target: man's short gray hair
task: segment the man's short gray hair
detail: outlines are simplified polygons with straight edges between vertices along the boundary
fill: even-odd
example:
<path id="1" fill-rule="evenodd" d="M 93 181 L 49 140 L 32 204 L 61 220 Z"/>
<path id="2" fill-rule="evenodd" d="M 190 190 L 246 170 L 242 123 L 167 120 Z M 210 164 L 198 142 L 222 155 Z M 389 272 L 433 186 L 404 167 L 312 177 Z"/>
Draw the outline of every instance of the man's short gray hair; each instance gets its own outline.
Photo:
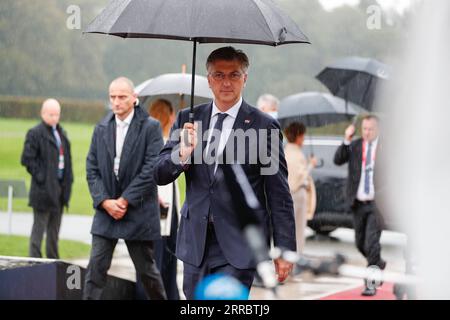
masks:
<path id="1" fill-rule="evenodd" d="M 273 95 L 269 94 L 264 94 L 259 97 L 257 101 L 257 106 L 260 110 L 263 104 L 266 103 L 276 107 L 276 109 L 278 109 L 280 102 L 278 98 Z"/>

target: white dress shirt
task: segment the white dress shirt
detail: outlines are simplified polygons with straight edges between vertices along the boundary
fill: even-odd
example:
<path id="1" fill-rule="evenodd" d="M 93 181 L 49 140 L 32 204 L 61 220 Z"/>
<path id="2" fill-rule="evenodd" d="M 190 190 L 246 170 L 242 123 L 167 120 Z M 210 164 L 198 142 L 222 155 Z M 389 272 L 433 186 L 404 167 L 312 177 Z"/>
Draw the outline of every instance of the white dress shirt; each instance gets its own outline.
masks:
<path id="1" fill-rule="evenodd" d="M 121 156 L 123 145 L 129 126 L 130 125 L 134 115 L 134 108 L 131 113 L 123 120 L 121 120 L 116 116 L 115 115 L 116 127 L 116 157 L 120 158 Z"/>
<path id="2" fill-rule="evenodd" d="M 134 107 L 132 111 L 124 120 L 120 120 L 117 116 L 115 116 L 116 126 L 116 155 L 114 161 L 114 171 L 117 177 L 120 165 L 120 161 L 123 147 L 126 136 L 130 125 L 134 115 Z"/>
<path id="3" fill-rule="evenodd" d="M 356 198 L 360 201 L 372 201 L 375 199 L 374 176 L 374 172 L 376 157 L 377 146 L 378 142 L 378 138 L 372 142 L 371 153 L 372 158 L 370 164 L 371 169 L 369 173 L 370 177 L 369 194 L 366 194 L 364 188 L 364 184 L 366 176 L 366 171 L 362 162 L 361 169 L 361 176 L 357 192 Z M 363 141 L 364 153 L 365 151 L 364 157 L 367 157 L 368 148 L 369 146 L 367 141 Z M 367 164 L 367 158 L 366 161 Z"/>
<path id="4" fill-rule="evenodd" d="M 218 119 L 218 114 L 226 112 L 227 116 L 224 120 L 219 144 L 217 152 L 218 157 L 223 151 L 233 128 L 234 124 L 243 100 L 241 96 L 238 102 L 225 112 L 221 112 L 216 105 L 215 102 L 213 102 L 211 115 L 209 129 L 208 139 L 208 143 L 206 149 L 209 155 L 209 142 L 213 133 L 213 129 Z M 216 162 L 215 170 L 216 172 L 218 164 Z"/>

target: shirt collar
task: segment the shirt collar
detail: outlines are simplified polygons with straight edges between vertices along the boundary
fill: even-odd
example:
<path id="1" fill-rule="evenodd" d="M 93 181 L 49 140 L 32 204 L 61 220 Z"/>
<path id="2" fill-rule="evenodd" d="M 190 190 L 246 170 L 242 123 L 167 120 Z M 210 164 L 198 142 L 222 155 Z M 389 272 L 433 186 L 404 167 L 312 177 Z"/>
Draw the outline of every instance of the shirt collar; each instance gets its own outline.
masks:
<path id="1" fill-rule="evenodd" d="M 376 138 L 376 139 L 372 141 L 372 148 L 376 147 L 379 139 L 379 137 Z M 368 147 L 369 142 L 367 141 L 365 141 L 365 142 Z"/>
<path id="2" fill-rule="evenodd" d="M 116 115 L 115 118 L 116 124 L 126 123 L 127 125 L 128 126 L 129 126 L 133 118 L 135 112 L 134 108 L 133 108 L 130 114 L 123 120 L 120 120 Z"/>
<path id="3" fill-rule="evenodd" d="M 226 114 L 234 119 L 236 118 L 243 100 L 241 96 L 239 100 L 236 104 L 235 104 L 228 110 L 225 112 Z M 217 114 L 222 113 L 218 108 L 215 103 L 215 101 L 213 101 L 212 111 L 211 118 L 215 116 Z"/>

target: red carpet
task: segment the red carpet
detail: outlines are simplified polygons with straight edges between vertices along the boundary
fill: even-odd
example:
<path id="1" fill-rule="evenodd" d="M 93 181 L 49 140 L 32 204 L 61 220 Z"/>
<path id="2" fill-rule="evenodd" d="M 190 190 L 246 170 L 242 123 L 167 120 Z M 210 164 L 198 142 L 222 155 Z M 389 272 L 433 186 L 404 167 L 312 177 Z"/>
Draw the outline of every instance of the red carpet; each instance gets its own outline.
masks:
<path id="1" fill-rule="evenodd" d="M 377 294 L 372 297 L 365 297 L 361 295 L 362 289 L 363 291 L 363 286 L 359 287 L 355 289 L 343 291 L 322 298 L 319 300 L 396 300 L 395 296 L 393 293 L 393 283 L 385 283 L 383 286 L 377 289 Z"/>

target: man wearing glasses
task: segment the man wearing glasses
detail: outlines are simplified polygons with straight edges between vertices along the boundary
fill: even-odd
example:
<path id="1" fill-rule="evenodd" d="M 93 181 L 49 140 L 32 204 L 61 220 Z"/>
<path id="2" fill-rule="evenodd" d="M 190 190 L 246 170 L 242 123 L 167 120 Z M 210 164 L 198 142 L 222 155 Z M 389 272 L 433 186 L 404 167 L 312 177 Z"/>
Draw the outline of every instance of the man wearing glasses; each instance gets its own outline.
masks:
<path id="1" fill-rule="evenodd" d="M 195 287 L 206 275 L 220 273 L 233 276 L 250 289 L 254 278 L 256 267 L 252 252 L 239 227 L 239 217 L 249 213 L 236 211 L 232 191 L 228 189 L 220 163 L 226 154 L 226 164 L 235 161 L 237 155 L 230 151 L 238 149 L 247 157 L 253 145 L 260 145 L 260 137 L 250 143 L 238 139 L 230 143 L 236 137 L 231 134 L 238 130 L 245 132 L 276 131 L 276 141 L 267 138 L 270 134 L 262 141 L 275 155 L 279 162 L 278 170 L 269 174 L 261 174 L 265 166 L 259 158 L 256 162 L 241 162 L 243 169 L 263 209 L 262 227 L 268 241 L 271 235 L 275 246 L 295 251 L 296 247 L 293 206 L 287 181 L 287 171 L 282 144 L 282 137 L 278 122 L 245 102 L 242 98 L 242 92 L 248 77 L 249 62 L 245 53 L 232 47 L 223 47 L 212 52 L 207 59 L 206 65 L 209 85 L 214 95 L 214 101 L 194 107 L 194 124 L 189 123 L 189 110 L 181 110 L 172 130 L 172 136 L 161 152 L 155 171 L 157 183 L 163 185 L 174 181 L 183 171 L 186 178 L 186 200 L 181 211 L 181 219 L 177 242 L 177 257 L 184 262 L 184 280 L 183 288 L 187 299 L 193 299 Z M 280 259 L 274 261 L 279 282 L 283 282 L 292 270 L 292 264 Z M 198 149 L 203 156 L 201 161 L 197 161 L 196 156 Z M 189 139 L 180 139 L 180 128 L 182 136 Z M 243 143 L 244 149 L 238 147 Z M 203 135 L 200 128 L 206 131 Z"/>

